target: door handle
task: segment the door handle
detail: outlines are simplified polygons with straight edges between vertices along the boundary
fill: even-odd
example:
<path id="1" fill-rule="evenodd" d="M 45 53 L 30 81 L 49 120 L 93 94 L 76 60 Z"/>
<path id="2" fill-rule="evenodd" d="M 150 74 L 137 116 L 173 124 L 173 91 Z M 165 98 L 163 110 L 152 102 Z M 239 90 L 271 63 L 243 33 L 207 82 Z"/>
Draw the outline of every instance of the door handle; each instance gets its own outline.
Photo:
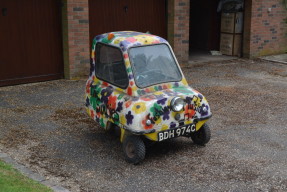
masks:
<path id="1" fill-rule="evenodd" d="M 128 6 L 124 6 L 124 10 L 126 14 L 128 10 Z"/>
<path id="2" fill-rule="evenodd" d="M 2 16 L 7 16 L 7 8 L 2 8 Z"/>

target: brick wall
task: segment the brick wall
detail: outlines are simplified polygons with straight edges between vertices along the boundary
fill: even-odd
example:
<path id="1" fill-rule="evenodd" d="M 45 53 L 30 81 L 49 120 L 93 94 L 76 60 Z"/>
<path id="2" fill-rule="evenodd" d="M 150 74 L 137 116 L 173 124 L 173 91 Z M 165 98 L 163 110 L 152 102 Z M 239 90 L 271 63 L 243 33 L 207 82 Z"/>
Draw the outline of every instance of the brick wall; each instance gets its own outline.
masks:
<path id="1" fill-rule="evenodd" d="M 244 56 L 251 57 L 255 57 L 280 53 L 284 53 L 287 49 L 287 26 L 286 22 L 287 16 L 287 11 L 284 4 L 284 0 L 251 0 L 247 0 L 246 4 L 247 8 L 245 18 L 246 23 L 244 31 L 247 33 L 244 47 Z M 251 11 L 248 14 L 248 9 Z M 251 4 L 251 7 L 247 7 Z M 249 39 L 249 45 L 245 45 L 248 44 Z"/>
<path id="2" fill-rule="evenodd" d="M 177 58 L 180 63 L 183 63 L 188 61 L 189 53 L 189 19 L 190 1 L 188 0 L 169 0 L 168 3 L 168 40 L 172 47 L 173 47 L 175 54 Z"/>
<path id="3" fill-rule="evenodd" d="M 65 0 L 63 10 L 64 16 L 63 17 L 64 48 L 65 77 L 71 79 L 82 77 L 87 75 L 89 71 L 89 61 L 90 56 L 89 43 L 89 17 L 88 0 Z"/>

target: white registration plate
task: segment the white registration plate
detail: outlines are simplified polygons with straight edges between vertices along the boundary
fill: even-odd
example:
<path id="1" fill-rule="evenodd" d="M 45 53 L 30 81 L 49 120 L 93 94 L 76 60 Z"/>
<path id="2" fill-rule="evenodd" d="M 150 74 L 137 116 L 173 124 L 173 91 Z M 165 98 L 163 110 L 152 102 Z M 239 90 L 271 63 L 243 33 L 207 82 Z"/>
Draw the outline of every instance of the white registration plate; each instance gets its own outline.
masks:
<path id="1" fill-rule="evenodd" d="M 193 132 L 197 131 L 196 130 L 195 124 L 189 124 L 189 125 L 177 128 L 167 130 L 159 132 L 158 135 L 158 141 L 161 141 L 177 137 L 182 136 L 186 136 Z"/>

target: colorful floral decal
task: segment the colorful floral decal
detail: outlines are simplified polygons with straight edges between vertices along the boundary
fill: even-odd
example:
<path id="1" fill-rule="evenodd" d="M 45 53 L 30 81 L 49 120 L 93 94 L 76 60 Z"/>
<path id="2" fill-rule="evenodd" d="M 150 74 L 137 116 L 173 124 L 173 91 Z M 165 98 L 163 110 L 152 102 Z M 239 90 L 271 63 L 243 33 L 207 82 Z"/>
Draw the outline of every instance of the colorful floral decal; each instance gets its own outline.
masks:
<path id="1" fill-rule="evenodd" d="M 127 121 L 127 125 L 129 125 L 133 123 L 134 116 L 132 114 L 130 110 L 128 113 L 128 114 L 125 115 Z"/>
<path id="2" fill-rule="evenodd" d="M 148 114 L 142 121 L 142 126 L 143 126 L 145 130 L 152 129 L 154 125 L 154 122 L 152 118 L 150 118 L 150 114 Z M 149 120 L 153 123 L 149 125 L 146 124 L 147 120 Z"/>
<path id="3" fill-rule="evenodd" d="M 156 103 L 154 103 L 153 108 L 152 106 L 150 110 L 151 112 L 154 117 L 158 117 L 161 116 L 162 112 L 162 106 L 161 106 Z"/>
<path id="4" fill-rule="evenodd" d="M 185 120 L 188 120 L 193 118 L 195 114 L 196 113 L 193 105 L 191 104 L 187 104 L 185 107 L 185 112 L 184 117 L 185 115 Z"/>
<path id="5" fill-rule="evenodd" d="M 146 111 L 146 107 L 144 102 L 138 102 L 134 104 L 132 108 L 133 112 L 135 112 L 137 114 L 144 113 L 142 112 Z"/>
<path id="6" fill-rule="evenodd" d="M 166 105 L 165 104 L 167 100 L 167 98 L 162 98 L 158 100 L 157 103 L 162 105 Z"/>
<path id="7" fill-rule="evenodd" d="M 109 97 L 112 93 L 111 89 L 110 89 L 106 88 L 108 89 L 103 89 L 101 92 L 101 102 L 102 102 L 106 104 L 108 103 L 108 99 Z"/>
<path id="8" fill-rule="evenodd" d="M 116 105 L 117 97 L 116 96 L 112 96 L 112 95 L 108 97 L 108 105 L 110 109 L 116 109 Z"/>
<path id="9" fill-rule="evenodd" d="M 117 112 L 121 112 L 123 109 L 123 102 L 118 102 L 118 105 L 116 110 Z"/>
<path id="10" fill-rule="evenodd" d="M 168 107 L 166 105 L 163 109 L 163 120 L 169 120 L 170 116 L 170 112 L 171 113 Z"/>

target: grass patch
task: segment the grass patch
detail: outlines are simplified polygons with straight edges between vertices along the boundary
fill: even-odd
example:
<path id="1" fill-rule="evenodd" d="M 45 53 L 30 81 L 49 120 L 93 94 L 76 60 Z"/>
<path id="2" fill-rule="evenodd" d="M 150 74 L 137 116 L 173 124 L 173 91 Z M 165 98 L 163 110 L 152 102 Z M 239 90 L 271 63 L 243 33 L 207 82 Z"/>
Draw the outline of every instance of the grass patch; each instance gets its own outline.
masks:
<path id="1" fill-rule="evenodd" d="M 26 177 L 19 172 L 10 165 L 7 164 L 2 161 L 0 161 L 0 191 L 3 192 L 52 192 L 52 190 L 45 186 L 37 182 Z"/>

